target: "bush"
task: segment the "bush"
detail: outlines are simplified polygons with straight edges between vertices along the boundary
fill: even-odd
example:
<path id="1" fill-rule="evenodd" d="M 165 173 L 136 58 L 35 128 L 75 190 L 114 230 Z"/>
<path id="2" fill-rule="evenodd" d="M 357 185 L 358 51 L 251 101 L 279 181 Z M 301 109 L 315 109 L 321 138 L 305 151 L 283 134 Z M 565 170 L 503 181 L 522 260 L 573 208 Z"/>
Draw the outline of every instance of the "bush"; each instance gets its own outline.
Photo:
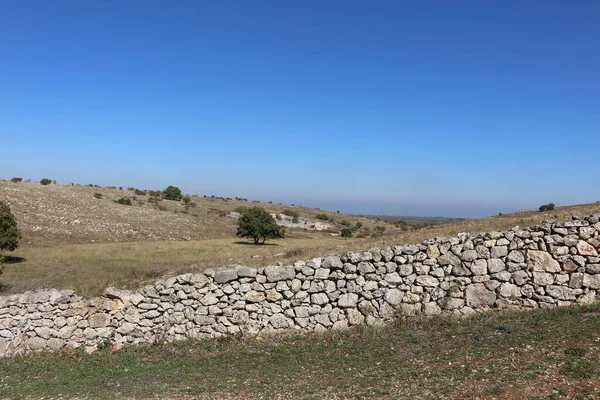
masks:
<path id="1" fill-rule="evenodd" d="M 238 214 L 243 214 L 248 211 L 249 211 L 249 207 L 245 206 L 238 206 L 238 207 L 234 209 L 234 211 L 240 213 Z"/>
<path id="2" fill-rule="evenodd" d="M 146 191 L 137 189 L 134 189 L 135 196 L 136 195 L 144 196 L 146 195 Z"/>
<path id="3" fill-rule="evenodd" d="M 268 239 L 284 238 L 284 230 L 282 227 L 278 226 L 274 218 L 265 210 L 259 207 L 252 207 L 241 215 L 238 221 L 238 228 L 236 234 L 238 237 L 249 238 L 253 239 L 255 244 L 258 244 L 261 239 L 263 244 Z"/>
<path id="4" fill-rule="evenodd" d="M 356 222 L 355 226 L 354 227 L 355 230 L 357 230 L 361 228 L 363 227 L 361 226 L 363 226 L 361 222 Z"/>
<path id="5" fill-rule="evenodd" d="M 16 220 L 7 203 L 1 200 L 0 201 L 0 251 L 13 251 L 17 249 L 19 245 L 19 239 L 21 238 L 21 234 L 18 228 Z M 2 271 L 1 265 L 4 258 L 0 252 L 0 274 Z"/>
<path id="6" fill-rule="evenodd" d="M 154 196 L 151 196 L 148 198 L 148 202 L 151 203 L 157 203 L 163 200 L 162 199 L 162 198 Z"/>
<path id="7" fill-rule="evenodd" d="M 128 197 L 122 197 L 117 200 L 114 201 L 119 204 L 131 206 L 133 202 L 132 203 L 132 199 Z"/>
<path id="8" fill-rule="evenodd" d="M 40 180 L 40 184 L 44 185 L 48 185 L 52 183 L 52 181 L 51 180 L 47 178 L 44 178 Z"/>
<path id="9" fill-rule="evenodd" d="M 341 236 L 345 238 L 351 238 L 353 234 L 353 233 L 352 229 L 348 228 L 343 228 L 341 231 Z"/>
<path id="10" fill-rule="evenodd" d="M 94 193 L 94 197 L 97 199 L 101 199 L 103 198 L 103 194 L 99 193 Z"/>
<path id="11" fill-rule="evenodd" d="M 177 201 L 181 200 L 182 196 L 182 194 L 181 190 L 177 187 L 172 186 L 168 186 L 163 192 L 163 197 L 168 200 L 173 200 Z"/>
<path id="12" fill-rule="evenodd" d="M 20 182 L 24 179 L 20 177 L 13 177 L 11 180 L 11 182 L 16 183 Z"/>
<path id="13" fill-rule="evenodd" d="M 350 224 L 347 220 L 343 220 L 339 223 L 342 225 L 348 227 L 350 226 Z"/>
<path id="14" fill-rule="evenodd" d="M 158 205 L 154 206 L 159 210 L 162 211 L 167 211 L 167 207 L 163 205 Z"/>
<path id="15" fill-rule="evenodd" d="M 324 220 L 326 221 L 330 219 L 328 215 L 323 213 L 321 213 L 316 215 L 316 218 L 320 220 Z"/>
<path id="16" fill-rule="evenodd" d="M 539 211 L 541 212 L 546 211 L 550 211 L 554 210 L 555 206 L 555 204 L 553 203 L 548 203 L 550 204 L 546 204 L 539 207 Z"/>
<path id="17" fill-rule="evenodd" d="M 182 199 L 182 200 L 185 205 L 189 205 L 192 201 L 191 202 L 191 197 L 189 196 L 184 196 Z"/>

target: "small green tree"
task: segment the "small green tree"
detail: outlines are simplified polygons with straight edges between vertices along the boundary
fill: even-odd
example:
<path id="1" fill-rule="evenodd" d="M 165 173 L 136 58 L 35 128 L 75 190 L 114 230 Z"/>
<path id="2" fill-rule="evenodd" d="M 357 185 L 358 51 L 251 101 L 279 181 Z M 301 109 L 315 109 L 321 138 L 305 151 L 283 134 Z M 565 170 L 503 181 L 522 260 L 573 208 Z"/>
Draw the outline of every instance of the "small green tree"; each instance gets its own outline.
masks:
<path id="1" fill-rule="evenodd" d="M 258 244 L 261 239 L 263 244 L 268 239 L 284 238 L 284 231 L 283 227 L 278 226 L 274 218 L 265 210 L 259 207 L 252 207 L 241 215 L 238 221 L 238 228 L 236 234 L 238 237 L 249 238 L 253 239 L 255 244 Z"/>
<path id="2" fill-rule="evenodd" d="M 341 231 L 341 236 L 345 238 L 351 238 L 353 234 L 353 230 L 350 228 L 343 228 Z"/>
<path id="3" fill-rule="evenodd" d="M 546 204 L 539 207 L 539 211 L 541 212 L 546 211 L 550 211 L 554 210 L 555 206 L 555 204 L 553 203 L 548 203 L 550 204 Z"/>
<path id="4" fill-rule="evenodd" d="M 19 239 L 21 238 L 21 234 L 18 228 L 16 220 L 7 203 L 1 200 L 0 201 L 0 251 L 13 251 L 17 249 L 19 245 Z M 0 252 L 0 273 L 2 273 L 2 267 L 3 257 Z"/>
<path id="5" fill-rule="evenodd" d="M 44 185 L 48 185 L 52 183 L 52 181 L 51 180 L 47 178 L 44 178 L 40 180 L 40 184 Z"/>
<path id="6" fill-rule="evenodd" d="M 182 196 L 182 192 L 181 191 L 178 187 L 172 186 L 168 186 L 163 192 L 163 197 L 168 200 L 173 200 L 177 201 L 181 200 Z"/>

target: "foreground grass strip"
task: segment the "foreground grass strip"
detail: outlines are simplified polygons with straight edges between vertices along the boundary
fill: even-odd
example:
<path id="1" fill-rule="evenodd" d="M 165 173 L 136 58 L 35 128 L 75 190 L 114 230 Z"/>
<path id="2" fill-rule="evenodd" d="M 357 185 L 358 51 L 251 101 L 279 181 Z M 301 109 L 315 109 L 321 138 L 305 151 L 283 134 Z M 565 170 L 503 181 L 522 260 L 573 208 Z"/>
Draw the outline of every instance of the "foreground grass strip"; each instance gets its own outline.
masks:
<path id="1" fill-rule="evenodd" d="M 202 341 L 129 348 L 116 352 L 107 350 L 91 355 L 77 353 L 32 356 L 0 360 L 0 398 L 87 398 L 91 399 L 134 398 L 205 398 L 209 399 L 246 398 L 354 399 L 371 398 L 409 399 L 416 398 L 529 398 L 556 399 L 563 398 L 600 399 L 600 305 L 581 308 L 576 307 L 508 313 L 494 312 L 461 320 L 446 318 L 403 320 L 394 325 L 379 329 L 367 328 L 348 331 L 261 339 L 257 338 Z"/>

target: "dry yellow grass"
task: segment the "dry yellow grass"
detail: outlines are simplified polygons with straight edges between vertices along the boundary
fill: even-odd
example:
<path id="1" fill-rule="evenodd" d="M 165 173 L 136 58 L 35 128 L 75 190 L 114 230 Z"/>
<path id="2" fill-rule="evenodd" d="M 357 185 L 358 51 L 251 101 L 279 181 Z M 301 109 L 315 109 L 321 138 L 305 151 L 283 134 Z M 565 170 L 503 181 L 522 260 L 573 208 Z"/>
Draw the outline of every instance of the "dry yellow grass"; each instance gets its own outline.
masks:
<path id="1" fill-rule="evenodd" d="M 102 188 L 51 184 L 46 186 L 31 182 L 13 183 L 9 181 L 0 181 L 0 199 L 9 203 L 24 235 L 25 242 L 37 246 L 52 246 L 66 244 L 120 242 L 196 240 L 233 237 L 236 229 L 236 219 L 224 215 L 241 206 L 251 207 L 257 205 L 263 207 L 270 212 L 280 213 L 287 208 L 298 212 L 301 218 L 316 221 L 316 215 L 323 213 L 334 219 L 335 229 L 339 229 L 342 219 L 354 224 L 359 221 L 372 230 L 378 225 L 385 225 L 388 232 L 401 231 L 393 225 L 358 216 L 341 214 L 303 207 L 208 198 L 192 196 L 194 207 L 188 207 L 180 201 L 162 200 L 155 204 L 150 202 L 150 195 L 135 195 L 133 191 Z M 122 205 L 114 202 L 121 197 L 136 197 L 132 206 Z M 94 198 L 97 192 L 103 198 Z"/>
<path id="2" fill-rule="evenodd" d="M 192 241 L 169 241 L 79 244 L 56 244 L 52 246 L 42 246 L 24 243 L 12 256 L 22 258 L 22 261 L 9 264 L 1 278 L 3 293 L 14 293 L 45 287 L 54 287 L 62 289 L 74 289 L 80 294 L 88 296 L 97 295 L 107 286 L 134 288 L 161 277 L 180 273 L 200 271 L 207 268 L 221 268 L 231 265 L 263 266 L 291 262 L 323 255 L 405 243 L 419 243 L 427 238 L 452 236 L 460 232 L 481 232 L 506 229 L 516 226 L 529 226 L 551 218 L 566 220 L 572 215 L 586 215 L 600 212 L 600 203 L 562 207 L 549 212 L 530 211 L 459 222 L 400 233 L 386 234 L 379 238 L 345 239 L 322 232 L 291 232 L 285 239 L 272 241 L 262 246 L 251 245 L 231 235 L 227 238 L 207 239 Z"/>

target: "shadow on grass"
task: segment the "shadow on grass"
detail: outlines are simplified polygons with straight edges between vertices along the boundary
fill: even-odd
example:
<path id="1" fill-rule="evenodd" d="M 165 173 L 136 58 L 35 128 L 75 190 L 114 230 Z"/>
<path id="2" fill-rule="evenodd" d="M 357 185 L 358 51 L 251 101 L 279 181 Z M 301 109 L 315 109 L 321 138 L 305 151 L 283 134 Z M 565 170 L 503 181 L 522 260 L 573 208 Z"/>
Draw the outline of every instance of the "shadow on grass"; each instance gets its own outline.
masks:
<path id="1" fill-rule="evenodd" d="M 8 292 L 12 289 L 14 285 L 10 284 L 4 284 L 0 283 L 0 293 L 3 293 Z"/>
<path id="2" fill-rule="evenodd" d="M 258 243 L 243 241 L 235 241 L 234 244 L 248 245 L 253 246 L 279 246 L 279 244 L 273 243 Z"/>
<path id="3" fill-rule="evenodd" d="M 26 261 L 26 259 L 22 257 L 12 256 L 4 256 L 3 261 L 4 264 L 14 264 L 24 262 Z"/>

